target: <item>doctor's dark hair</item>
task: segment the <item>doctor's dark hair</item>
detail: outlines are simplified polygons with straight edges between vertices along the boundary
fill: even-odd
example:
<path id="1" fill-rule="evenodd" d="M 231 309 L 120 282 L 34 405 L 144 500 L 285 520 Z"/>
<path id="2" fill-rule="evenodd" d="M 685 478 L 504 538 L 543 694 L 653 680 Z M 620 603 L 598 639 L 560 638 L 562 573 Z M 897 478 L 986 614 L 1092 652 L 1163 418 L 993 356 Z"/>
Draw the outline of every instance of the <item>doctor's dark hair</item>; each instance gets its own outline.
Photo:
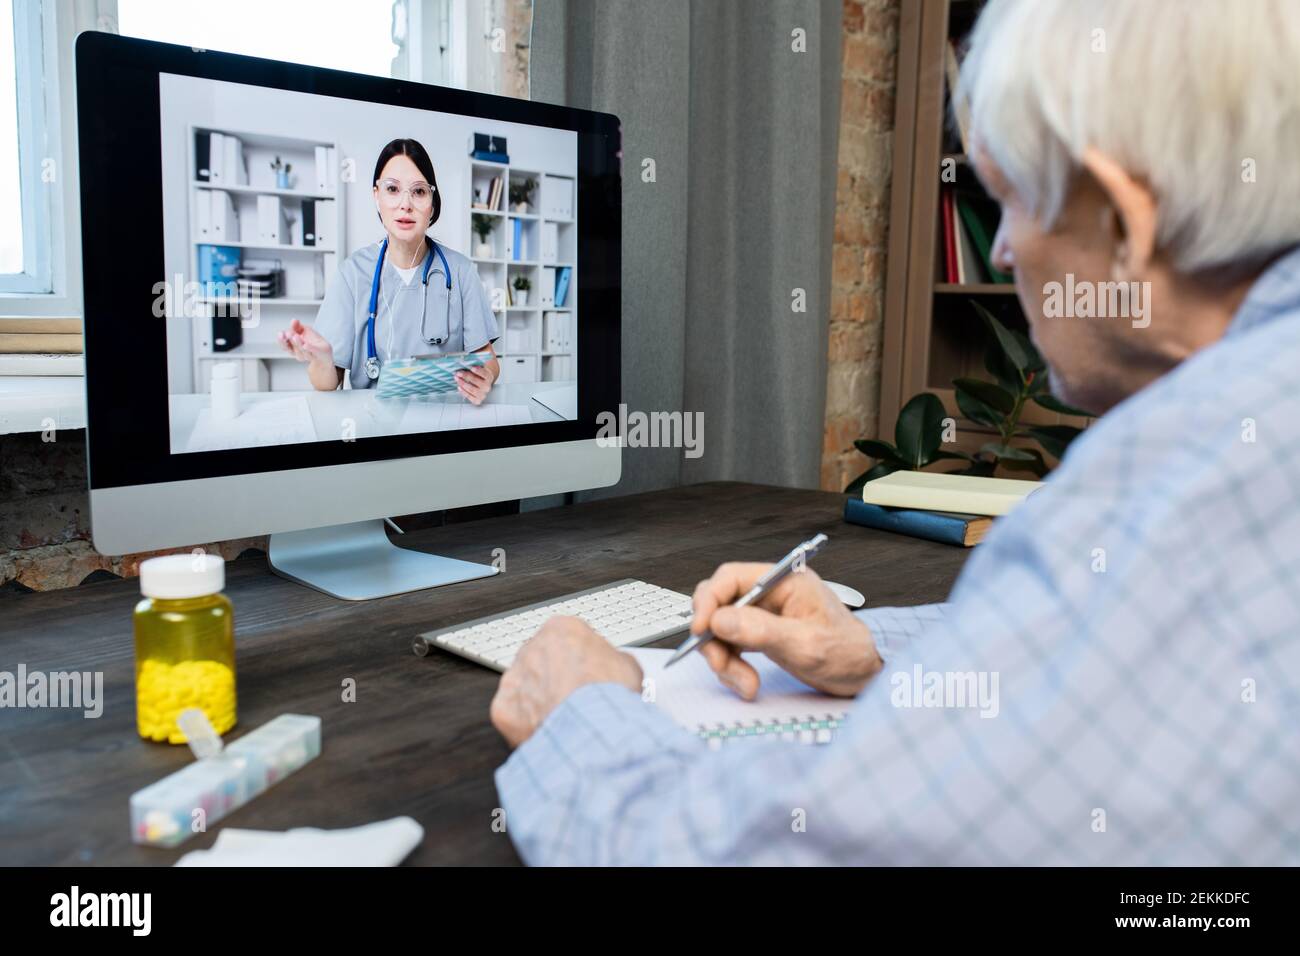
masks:
<path id="1" fill-rule="evenodd" d="M 408 138 L 399 138 L 391 141 L 380 151 L 372 180 L 372 187 L 377 184 L 387 163 L 394 157 L 400 155 L 406 156 L 414 163 L 426 180 L 433 188 L 433 198 L 431 210 L 431 218 L 428 226 L 432 226 L 439 219 L 441 210 L 441 194 L 436 181 L 436 177 L 433 164 L 426 150 L 418 141 Z"/>

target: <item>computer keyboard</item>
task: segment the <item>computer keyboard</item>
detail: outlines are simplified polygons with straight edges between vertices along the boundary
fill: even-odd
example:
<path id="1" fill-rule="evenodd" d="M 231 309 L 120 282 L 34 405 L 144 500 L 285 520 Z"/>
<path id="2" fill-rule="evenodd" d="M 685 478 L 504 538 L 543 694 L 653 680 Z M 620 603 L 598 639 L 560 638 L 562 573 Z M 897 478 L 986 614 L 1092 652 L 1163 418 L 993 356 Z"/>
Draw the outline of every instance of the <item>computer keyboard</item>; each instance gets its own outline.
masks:
<path id="1" fill-rule="evenodd" d="M 414 654 L 424 657 L 436 646 L 498 671 L 507 670 L 522 646 L 548 618 L 557 615 L 570 615 L 582 618 L 613 645 L 618 647 L 642 645 L 687 629 L 692 616 L 692 602 L 689 596 L 634 579 L 625 579 L 608 584 L 421 634 L 413 641 Z"/>

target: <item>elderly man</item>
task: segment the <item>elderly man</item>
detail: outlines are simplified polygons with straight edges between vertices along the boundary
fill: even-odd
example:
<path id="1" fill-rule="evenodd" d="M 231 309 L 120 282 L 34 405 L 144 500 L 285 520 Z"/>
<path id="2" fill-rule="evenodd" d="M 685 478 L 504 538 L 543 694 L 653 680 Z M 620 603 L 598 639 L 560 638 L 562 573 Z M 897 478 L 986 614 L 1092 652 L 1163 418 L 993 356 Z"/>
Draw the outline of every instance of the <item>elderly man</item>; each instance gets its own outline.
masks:
<path id="1" fill-rule="evenodd" d="M 748 697 L 758 689 L 738 650 L 758 649 L 815 687 L 857 698 L 845 729 L 830 747 L 740 745 L 710 753 L 639 696 L 639 667 L 572 618 L 549 621 L 502 679 L 491 717 L 516 751 L 496 775 L 512 837 L 529 863 L 1300 864 L 1300 294 L 1300 6 L 1289 0 L 1247 2 L 993 0 L 979 19 L 963 69 L 977 173 L 1004 211 L 993 254 L 1015 283 L 1058 397 L 1102 413 L 1040 490 L 997 526 L 972 556 L 946 605 L 847 613 L 810 572 L 793 575 L 759 608 L 726 608 L 762 571 L 758 565 L 726 565 L 696 590 L 694 629 L 709 627 L 721 638 L 706 651 L 721 680 Z M 991 720 L 975 709 L 905 706 L 913 697 L 891 693 L 891 675 L 910 675 L 997 674 L 1000 702 Z M 1044 305 L 1063 288 L 1100 290 L 1117 281 L 1142 294 L 1140 313 L 1087 318 Z"/>

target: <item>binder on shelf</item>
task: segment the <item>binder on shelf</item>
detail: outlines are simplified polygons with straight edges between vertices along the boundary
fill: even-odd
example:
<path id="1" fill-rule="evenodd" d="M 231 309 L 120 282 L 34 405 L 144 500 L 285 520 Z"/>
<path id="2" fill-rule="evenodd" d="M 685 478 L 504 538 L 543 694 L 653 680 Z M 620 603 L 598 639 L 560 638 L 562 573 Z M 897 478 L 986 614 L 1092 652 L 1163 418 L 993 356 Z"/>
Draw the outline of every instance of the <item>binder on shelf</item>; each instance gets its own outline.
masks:
<path id="1" fill-rule="evenodd" d="M 317 192 L 323 194 L 329 191 L 328 187 L 329 183 L 328 170 L 327 147 L 319 145 L 314 148 L 314 167 Z"/>
<path id="2" fill-rule="evenodd" d="M 333 247 L 337 238 L 333 234 L 333 222 L 334 200 L 314 200 L 313 220 L 315 232 L 315 246 L 320 247 Z"/>
<path id="3" fill-rule="evenodd" d="M 198 130 L 195 134 L 195 160 L 196 164 L 195 177 L 196 181 L 208 182 L 210 177 L 210 159 L 211 135 L 208 131 Z"/>
<path id="4" fill-rule="evenodd" d="M 257 200 L 258 222 L 258 242 L 267 245 L 289 244 L 290 236 L 281 197 L 272 195 L 258 195 Z"/>
<path id="5" fill-rule="evenodd" d="M 240 242 L 240 222 L 231 195 L 223 190 L 208 190 L 209 206 L 209 237 L 218 242 Z M 202 210 L 200 212 L 200 230 L 202 230 Z M 201 196 L 200 201 L 200 210 L 203 204 Z"/>
<path id="6" fill-rule="evenodd" d="M 522 231 L 523 221 L 519 219 L 513 219 L 512 259 L 516 261 L 523 259 L 523 235 Z"/>
<path id="7" fill-rule="evenodd" d="M 544 309 L 553 307 L 556 288 L 556 268 L 542 268 L 541 287 L 539 291 L 539 305 Z"/>
<path id="8" fill-rule="evenodd" d="M 555 262 L 557 258 L 558 240 L 558 225 L 554 222 L 541 222 L 541 262 Z"/>
<path id="9" fill-rule="evenodd" d="M 573 179 L 566 177 L 543 175 L 542 189 L 543 203 L 542 215 L 548 218 L 569 220 L 573 218 Z"/>
<path id="10" fill-rule="evenodd" d="M 571 266 L 560 267 L 556 280 L 554 303 L 557 308 L 565 307 L 571 272 Z"/>
<path id="11" fill-rule="evenodd" d="M 196 234 L 199 241 L 210 241 L 212 237 L 212 199 L 214 191 L 200 189 L 196 191 Z"/>
<path id="12" fill-rule="evenodd" d="M 307 246 L 313 246 L 317 245 L 316 237 L 315 218 L 316 201 L 304 200 L 301 203 L 301 243 Z"/>
<path id="13" fill-rule="evenodd" d="M 209 182 L 214 185 L 225 184 L 223 167 L 225 150 L 223 142 L 224 136 L 217 132 L 210 132 L 209 137 Z"/>
<path id="14" fill-rule="evenodd" d="M 248 183 L 247 169 L 244 158 L 242 141 L 237 137 L 227 134 L 222 134 L 223 151 L 222 172 L 222 182 L 226 185 L 244 185 Z"/>

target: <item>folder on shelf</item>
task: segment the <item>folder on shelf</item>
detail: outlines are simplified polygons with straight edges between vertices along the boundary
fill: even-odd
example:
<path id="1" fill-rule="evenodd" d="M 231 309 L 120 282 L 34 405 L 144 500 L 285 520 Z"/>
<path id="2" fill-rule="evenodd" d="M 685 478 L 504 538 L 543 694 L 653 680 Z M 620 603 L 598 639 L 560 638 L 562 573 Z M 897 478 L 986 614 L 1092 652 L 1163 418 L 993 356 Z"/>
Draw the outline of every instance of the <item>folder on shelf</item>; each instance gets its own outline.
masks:
<path id="1" fill-rule="evenodd" d="M 198 130 L 195 134 L 195 180 L 203 182 L 208 182 L 210 178 L 210 161 L 211 135 L 208 131 Z"/>
<path id="2" fill-rule="evenodd" d="M 225 180 L 223 170 L 225 149 L 223 143 L 223 135 L 217 132 L 210 132 L 208 136 L 209 140 L 209 182 L 214 185 L 224 184 Z"/>
<path id="3" fill-rule="evenodd" d="M 523 249 L 523 221 L 517 218 L 512 220 L 513 225 L 512 258 L 517 261 L 524 258 Z"/>
<path id="4" fill-rule="evenodd" d="M 210 224 L 209 237 L 218 242 L 240 242 L 240 222 L 231 195 L 223 190 L 208 190 Z"/>
<path id="5" fill-rule="evenodd" d="M 315 246 L 323 248 L 330 248 L 334 246 L 337 238 L 333 233 L 334 200 L 314 200 L 313 221 L 315 233 Z"/>
<path id="6" fill-rule="evenodd" d="M 554 222 L 541 222 L 541 262 L 555 262 L 557 258 L 558 242 L 558 225 Z"/>
<path id="7" fill-rule="evenodd" d="M 543 309 L 554 306 L 556 286 L 556 268 L 542 268 L 541 286 L 539 292 L 539 304 Z"/>
<path id="8" fill-rule="evenodd" d="M 542 179 L 543 209 L 542 215 L 549 218 L 570 220 L 573 216 L 573 178 L 544 175 Z"/>
<path id="9" fill-rule="evenodd" d="M 565 306 L 570 279 L 571 271 L 570 267 L 566 266 L 560 268 L 557 275 L 554 302 L 557 309 Z"/>
<path id="10" fill-rule="evenodd" d="M 212 201 L 213 191 L 200 189 L 195 191 L 196 195 L 195 204 L 196 221 L 195 226 L 195 234 L 199 241 L 210 241 L 212 237 Z"/>
<path id="11" fill-rule="evenodd" d="M 308 246 L 317 246 L 316 236 L 315 219 L 316 202 L 311 200 L 302 200 L 301 205 L 301 243 Z"/>
<path id="12" fill-rule="evenodd" d="M 290 235 L 282 202 L 280 196 L 261 195 L 257 196 L 258 225 L 258 242 L 268 245 L 290 244 Z"/>
<path id="13" fill-rule="evenodd" d="M 222 167 L 222 182 L 226 185 L 246 185 L 248 181 L 247 170 L 244 158 L 242 141 L 237 137 L 227 134 L 222 134 L 222 142 L 224 151 Z"/>

